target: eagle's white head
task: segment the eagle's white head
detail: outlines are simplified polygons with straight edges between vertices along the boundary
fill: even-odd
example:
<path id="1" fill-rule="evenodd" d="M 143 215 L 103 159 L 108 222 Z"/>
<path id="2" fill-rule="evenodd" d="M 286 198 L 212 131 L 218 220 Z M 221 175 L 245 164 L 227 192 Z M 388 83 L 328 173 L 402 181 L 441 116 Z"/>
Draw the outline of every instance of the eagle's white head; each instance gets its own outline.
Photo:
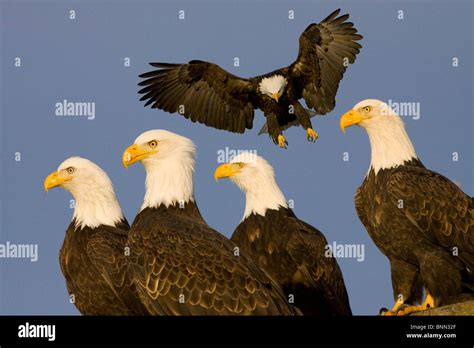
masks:
<path id="1" fill-rule="evenodd" d="M 165 130 L 149 130 L 137 137 L 133 145 L 129 146 L 125 151 L 122 157 L 122 162 L 125 167 L 139 161 L 143 164 L 146 172 L 146 190 L 142 210 L 148 207 L 155 208 L 161 205 L 167 206 L 178 204 L 183 204 L 194 200 L 193 195 L 193 174 L 196 149 L 194 144 L 190 139 Z"/>
<path id="2" fill-rule="evenodd" d="M 77 227 L 83 228 L 86 227 L 95 228 L 101 225 L 114 226 L 124 218 L 121 208 L 116 198 L 112 183 L 107 174 L 98 166 L 89 160 L 79 157 L 71 157 L 64 161 L 55 172 L 51 173 L 44 181 L 44 189 L 47 191 L 51 188 L 59 186 L 71 193 L 75 201 L 74 219 Z"/>
<path id="3" fill-rule="evenodd" d="M 405 162 L 417 158 L 413 145 L 406 132 L 403 120 L 385 103 L 379 100 L 373 99 L 368 99 L 358 103 L 350 110 L 343 115 L 340 120 L 340 126 L 343 133 L 346 127 L 357 125 L 365 129 L 369 137 L 371 148 L 371 164 L 369 168 L 373 168 L 376 174 L 381 169 L 387 169 L 401 165 Z"/>
<path id="4" fill-rule="evenodd" d="M 274 76 L 267 77 L 262 79 L 259 84 L 259 89 L 260 93 L 269 96 L 277 102 L 282 95 L 284 91 L 287 84 L 287 81 L 285 77 L 281 75 L 272 75 Z"/>
<path id="5" fill-rule="evenodd" d="M 287 202 L 276 181 L 274 171 L 271 165 L 263 158 L 253 153 L 245 152 L 236 156 L 229 162 L 218 167 L 215 171 L 214 176 L 216 180 L 227 177 L 237 185 L 246 194 L 246 205 L 243 220 L 253 214 L 258 214 L 264 216 L 268 209 L 278 209 L 281 207 L 288 208 Z"/>

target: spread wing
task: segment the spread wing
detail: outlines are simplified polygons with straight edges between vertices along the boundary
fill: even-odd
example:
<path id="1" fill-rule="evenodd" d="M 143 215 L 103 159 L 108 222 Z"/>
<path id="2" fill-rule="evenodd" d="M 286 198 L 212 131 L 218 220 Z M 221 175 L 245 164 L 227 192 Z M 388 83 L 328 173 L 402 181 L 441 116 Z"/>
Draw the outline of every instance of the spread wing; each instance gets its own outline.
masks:
<path id="1" fill-rule="evenodd" d="M 281 290 L 267 275 L 242 255 L 238 256 L 234 254 L 234 244 L 205 224 L 189 219 L 176 219 L 172 217 L 160 216 L 159 221 L 155 219 L 144 219 L 134 222 L 129 240 L 132 252 L 132 259 L 137 287 L 143 302 L 151 314 L 158 315 L 270 315 L 293 314 Z"/>
<path id="2" fill-rule="evenodd" d="M 145 87 L 138 92 L 143 95 L 141 101 L 147 100 L 146 105 L 172 113 L 177 112 L 192 121 L 202 123 L 208 126 L 237 133 L 242 133 L 247 129 L 252 129 L 254 113 L 254 107 L 251 101 L 254 90 L 253 83 L 248 79 L 243 79 L 231 74 L 215 64 L 203 61 L 193 60 L 186 64 L 151 63 L 151 65 L 160 69 L 139 76 L 146 79 L 138 84 Z"/>
<path id="3" fill-rule="evenodd" d="M 356 42 L 364 37 L 359 35 L 351 22 L 345 22 L 349 18 L 348 14 L 337 17 L 340 12 L 339 8 L 318 24 L 314 23 L 308 26 L 299 38 L 299 51 L 297 59 L 290 67 L 290 73 L 298 83 L 296 93 L 298 98 L 304 98 L 307 105 L 321 115 L 330 112 L 335 106 L 335 98 L 339 84 L 348 65 L 354 63 L 356 56 L 362 46 Z"/>
<path id="4" fill-rule="evenodd" d="M 429 240 L 433 243 L 452 251 L 452 248 L 457 247 L 460 259 L 472 270 L 474 270 L 474 203 L 472 198 L 468 196 L 456 185 L 448 179 L 439 174 L 423 168 L 413 167 L 415 168 L 403 167 L 403 169 L 392 174 L 387 183 L 387 192 L 394 205 L 399 206 L 400 202 L 404 204 L 401 210 L 412 225 Z"/>

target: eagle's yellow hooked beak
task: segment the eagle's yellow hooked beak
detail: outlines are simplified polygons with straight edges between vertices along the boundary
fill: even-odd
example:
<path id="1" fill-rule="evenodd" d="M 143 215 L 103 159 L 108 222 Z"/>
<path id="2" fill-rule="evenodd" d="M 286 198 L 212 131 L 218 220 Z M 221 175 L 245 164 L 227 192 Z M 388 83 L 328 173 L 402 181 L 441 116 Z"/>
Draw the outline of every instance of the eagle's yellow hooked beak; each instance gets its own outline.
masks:
<path id="1" fill-rule="evenodd" d="M 227 164 L 223 164 L 216 168 L 216 169 L 214 173 L 214 178 L 216 182 L 220 179 L 222 178 L 229 177 L 235 174 L 239 171 L 236 165 L 232 163 L 225 163 Z"/>
<path id="2" fill-rule="evenodd" d="M 353 125 L 357 125 L 358 124 L 364 120 L 369 119 L 370 117 L 362 115 L 355 110 L 351 109 L 342 116 L 340 120 L 340 127 L 342 132 L 345 133 L 345 128 Z"/>
<path id="3" fill-rule="evenodd" d="M 124 151 L 124 152 L 122 156 L 122 163 L 125 168 L 128 168 L 128 166 L 137 162 L 149 156 L 158 152 L 157 150 L 150 150 L 141 148 L 138 144 L 134 144 L 130 146 Z"/>
<path id="4" fill-rule="evenodd" d="M 70 180 L 72 178 L 62 176 L 58 171 L 56 171 L 48 175 L 44 181 L 44 188 L 47 193 L 49 189 L 50 189 L 61 185 Z"/>
<path id="5" fill-rule="evenodd" d="M 279 99 L 279 95 L 277 91 L 276 93 L 273 93 L 272 97 L 278 104 Z"/>

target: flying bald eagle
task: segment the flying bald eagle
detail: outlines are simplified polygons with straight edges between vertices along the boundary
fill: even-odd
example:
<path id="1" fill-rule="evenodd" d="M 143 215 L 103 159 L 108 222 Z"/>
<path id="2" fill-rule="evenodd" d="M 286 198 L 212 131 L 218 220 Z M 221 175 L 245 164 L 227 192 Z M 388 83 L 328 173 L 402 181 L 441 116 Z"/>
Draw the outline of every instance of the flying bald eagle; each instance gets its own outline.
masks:
<path id="1" fill-rule="evenodd" d="M 348 64 L 353 64 L 361 46 L 357 41 L 362 39 L 351 22 L 347 22 L 348 14 L 337 17 L 340 12 L 339 8 L 318 24 L 314 23 L 309 25 L 300 37 L 298 57 L 294 63 L 288 66 L 263 75 L 250 78 L 241 78 L 231 74 L 215 64 L 206 61 L 194 60 L 186 64 L 150 63 L 150 65 L 161 69 L 139 75 L 146 79 L 138 84 L 145 87 L 138 92 L 143 95 L 141 101 L 147 100 L 146 105 L 172 113 L 177 112 L 192 121 L 202 123 L 211 127 L 236 133 L 242 133 L 253 126 L 254 109 L 261 109 L 266 117 L 266 123 L 261 132 L 268 132 L 274 142 L 281 147 L 286 147 L 287 143 L 281 131 L 293 125 L 301 125 L 307 132 L 307 139 L 314 142 L 317 138 L 317 134 L 312 127 L 310 118 L 316 114 L 323 115 L 333 110 L 338 87 Z M 303 97 L 308 107 L 315 111 L 307 110 L 298 102 Z"/>
<path id="2" fill-rule="evenodd" d="M 146 191 L 144 201 L 140 212 L 135 219 L 129 233 L 129 244 L 132 252 L 131 261 L 139 294 L 150 313 L 157 315 L 289 315 L 299 314 L 298 310 L 290 305 L 276 283 L 244 254 L 236 254 L 236 246 L 222 235 L 209 227 L 202 217 L 193 196 L 193 175 L 195 147 L 191 139 L 163 130 L 152 130 L 141 134 L 123 154 L 123 163 L 126 167 L 140 160 L 146 170 Z"/>
<path id="3" fill-rule="evenodd" d="M 66 281 L 68 292 L 73 297 L 75 306 L 83 315 L 141 315 L 147 313 L 142 305 L 131 281 L 128 276 L 128 263 L 124 253 L 129 225 L 122 213 L 121 208 L 116 198 L 112 184 L 106 173 L 94 163 L 86 159 L 78 157 L 71 157 L 63 162 L 56 171 L 47 176 L 44 182 L 44 187 L 46 191 L 54 187 L 60 186 L 72 194 L 76 203 L 72 221 L 67 230 L 60 254 L 60 266 Z"/>
<path id="4" fill-rule="evenodd" d="M 342 130 L 351 125 L 359 125 L 367 131 L 371 146 L 371 164 L 367 175 L 355 195 L 355 204 L 358 215 L 376 245 L 390 260 L 393 290 L 396 302 L 391 311 L 385 311 L 386 315 L 402 315 L 443 305 L 455 301 L 474 290 L 474 203 L 472 198 L 467 195 L 456 185 L 444 176 L 428 169 L 421 163 L 407 134 L 402 120 L 385 102 L 369 99 L 359 103 L 341 117 L 340 126 Z M 424 287 L 427 296 L 420 306 L 413 305 L 422 301 Z"/>
<path id="5" fill-rule="evenodd" d="M 303 314 L 323 317 L 345 315 L 352 315 L 341 270 L 334 258 L 326 256 L 327 241 L 322 233 L 312 226 L 298 219 L 294 213 L 288 206 L 285 198 L 275 181 L 273 168 L 264 158 L 251 153 L 245 152 L 233 158 L 231 162 L 218 167 L 215 172 L 215 179 L 229 177 L 246 195 L 246 205 L 243 219 L 234 232 L 231 239 L 256 261 L 258 265 L 269 273 L 288 296 L 294 296 L 294 305 L 300 309 Z"/>

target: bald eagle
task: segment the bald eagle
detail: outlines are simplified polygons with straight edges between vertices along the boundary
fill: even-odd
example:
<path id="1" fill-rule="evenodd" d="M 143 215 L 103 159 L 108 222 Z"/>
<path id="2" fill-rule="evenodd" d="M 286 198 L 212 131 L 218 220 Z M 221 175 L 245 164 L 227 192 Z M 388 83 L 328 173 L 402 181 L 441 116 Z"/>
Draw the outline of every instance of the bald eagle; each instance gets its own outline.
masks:
<path id="1" fill-rule="evenodd" d="M 141 315 L 146 313 L 134 289 L 133 284 L 128 276 L 128 264 L 125 254 L 129 225 L 123 214 L 115 195 L 111 181 L 105 172 L 94 163 L 86 159 L 78 157 L 71 157 L 63 162 L 56 171 L 47 176 L 44 182 L 44 187 L 46 191 L 54 187 L 60 186 L 72 194 L 76 203 L 72 221 L 67 229 L 63 245 L 60 251 L 60 266 L 66 281 L 68 291 L 78 310 L 85 315 Z"/>
<path id="2" fill-rule="evenodd" d="M 293 296 L 294 304 L 303 314 L 324 317 L 328 316 L 351 315 L 350 305 L 341 270 L 333 257 L 326 256 L 327 242 L 323 234 L 312 226 L 298 219 L 292 210 L 288 207 L 285 197 L 277 185 L 271 165 L 264 158 L 248 152 L 244 152 L 233 158 L 231 162 L 218 167 L 215 172 L 215 179 L 229 177 L 246 195 L 246 205 L 243 219 L 234 232 L 231 239 L 253 258 L 258 264 L 272 276 L 288 296 Z"/>
<path id="3" fill-rule="evenodd" d="M 342 130 L 352 125 L 359 125 L 367 131 L 371 146 L 371 162 L 368 173 L 355 195 L 355 204 L 358 216 L 376 245 L 390 260 L 394 298 L 396 302 L 392 310 L 384 312 L 388 315 L 402 315 L 450 303 L 473 293 L 474 287 L 474 203 L 472 198 L 464 193 L 458 186 L 442 175 L 428 169 L 421 163 L 407 134 L 402 120 L 385 102 L 369 99 L 359 103 L 341 117 L 340 126 Z M 414 305 L 422 301 L 424 288 L 426 296 L 421 305 Z"/>
<path id="4" fill-rule="evenodd" d="M 177 112 L 193 122 L 199 122 L 211 127 L 236 133 L 241 133 L 253 127 L 254 109 L 261 109 L 266 117 L 266 123 L 261 132 L 268 132 L 274 143 L 286 148 L 287 142 L 281 131 L 293 125 L 300 125 L 306 130 L 308 140 L 315 141 L 318 135 L 312 128 L 310 118 L 316 114 L 323 115 L 333 110 L 338 87 L 348 64 L 354 63 L 357 54 L 362 46 L 356 42 L 362 39 L 351 22 L 347 22 L 348 14 L 337 17 L 340 12 L 339 8 L 318 24 L 310 24 L 299 38 L 299 50 L 297 58 L 291 65 L 260 76 L 249 78 L 241 78 L 231 74 L 215 64 L 205 61 L 193 60 L 186 64 L 150 63 L 150 65 L 160 69 L 139 75 L 146 80 L 138 84 L 145 87 L 138 92 L 143 95 L 141 101 L 147 100 L 146 105 L 172 113 Z M 305 109 L 298 101 L 302 98 L 313 111 Z"/>
<path id="5" fill-rule="evenodd" d="M 150 313 L 157 315 L 289 315 L 299 314 L 298 310 L 290 305 L 276 283 L 244 254 L 239 252 L 235 244 L 216 231 L 209 227 L 202 217 L 193 196 L 193 175 L 195 147 L 191 139 L 163 130 L 151 130 L 142 134 L 125 151 L 122 159 L 125 167 L 139 161 L 144 165 L 146 173 L 146 191 L 143 204 L 131 227 L 128 241 L 132 254 L 130 258 L 140 297 Z"/>

